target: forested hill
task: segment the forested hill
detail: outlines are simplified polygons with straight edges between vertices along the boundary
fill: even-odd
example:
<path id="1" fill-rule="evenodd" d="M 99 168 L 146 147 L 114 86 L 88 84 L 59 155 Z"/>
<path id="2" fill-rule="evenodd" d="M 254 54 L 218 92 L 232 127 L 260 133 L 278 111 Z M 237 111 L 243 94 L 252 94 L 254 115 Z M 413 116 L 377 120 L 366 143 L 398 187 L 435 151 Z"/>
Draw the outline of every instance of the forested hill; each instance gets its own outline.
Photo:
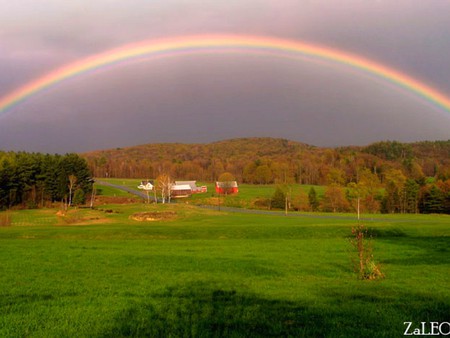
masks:
<path id="1" fill-rule="evenodd" d="M 204 181 L 214 181 L 222 172 L 230 172 L 241 182 L 266 184 L 270 183 L 295 182 L 307 184 L 330 184 L 330 173 L 337 171 L 342 177 L 342 183 L 356 181 L 360 169 L 368 169 L 383 179 L 383 173 L 390 169 L 400 169 L 406 177 L 417 180 L 432 177 L 442 180 L 450 179 L 450 141 L 430 141 L 411 143 L 402 143 L 394 141 L 379 142 L 363 147 L 354 146 L 334 148 L 322 148 L 284 139 L 264 138 L 240 138 L 205 144 L 150 144 L 131 147 L 97 151 L 81 154 L 87 161 L 92 172 L 96 177 L 155 178 L 161 173 L 168 173 L 176 179 L 190 179 Z"/>

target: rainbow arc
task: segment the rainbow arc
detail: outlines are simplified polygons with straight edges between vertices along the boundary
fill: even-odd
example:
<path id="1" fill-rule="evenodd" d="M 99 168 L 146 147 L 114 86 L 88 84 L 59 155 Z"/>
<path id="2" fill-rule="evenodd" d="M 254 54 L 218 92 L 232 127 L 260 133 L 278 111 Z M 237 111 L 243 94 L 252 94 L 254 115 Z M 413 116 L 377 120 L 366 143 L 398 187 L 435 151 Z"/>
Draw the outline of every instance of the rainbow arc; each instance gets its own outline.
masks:
<path id="1" fill-rule="evenodd" d="M 142 57 L 149 56 L 167 57 L 178 53 L 201 53 L 215 51 L 222 51 L 241 52 L 252 51 L 260 53 L 274 54 L 282 56 L 300 56 L 318 59 L 346 65 L 363 72 L 369 73 L 399 86 L 450 113 L 450 98 L 436 89 L 402 72 L 382 64 L 354 54 L 309 43 L 263 36 L 219 35 L 209 35 L 207 36 L 186 36 L 170 39 L 145 41 L 125 46 L 92 56 L 64 66 L 31 81 L 0 98 L 0 114 L 12 110 L 15 106 L 47 88 L 58 84 L 69 78 L 105 67 Z"/>

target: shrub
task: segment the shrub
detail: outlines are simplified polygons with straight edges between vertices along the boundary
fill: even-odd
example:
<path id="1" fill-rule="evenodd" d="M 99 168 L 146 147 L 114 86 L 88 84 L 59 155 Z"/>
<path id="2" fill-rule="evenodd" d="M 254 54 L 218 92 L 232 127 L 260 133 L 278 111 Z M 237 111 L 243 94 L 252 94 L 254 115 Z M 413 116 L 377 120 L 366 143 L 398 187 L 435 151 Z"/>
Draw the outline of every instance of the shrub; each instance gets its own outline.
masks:
<path id="1" fill-rule="evenodd" d="M 352 236 L 350 242 L 353 247 L 357 253 L 357 259 L 352 258 L 353 263 L 355 271 L 360 279 L 367 280 L 372 280 L 384 278 L 384 274 L 381 272 L 379 264 L 376 263 L 373 258 L 372 236 L 368 233 L 368 229 L 363 226 L 365 225 L 359 225 L 352 228 Z"/>
<path id="2" fill-rule="evenodd" d="M 257 209 L 269 209 L 270 211 L 272 199 L 268 198 L 257 198 L 253 200 L 252 199 L 251 207 Z"/>

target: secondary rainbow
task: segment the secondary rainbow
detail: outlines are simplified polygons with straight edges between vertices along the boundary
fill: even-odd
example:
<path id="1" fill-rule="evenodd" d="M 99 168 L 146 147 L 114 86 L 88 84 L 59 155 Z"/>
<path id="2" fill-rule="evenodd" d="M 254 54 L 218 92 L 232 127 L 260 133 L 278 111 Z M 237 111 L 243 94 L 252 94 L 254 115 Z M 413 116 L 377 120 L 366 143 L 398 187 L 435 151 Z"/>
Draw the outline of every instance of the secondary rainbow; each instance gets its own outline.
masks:
<path id="1" fill-rule="evenodd" d="M 354 54 L 309 43 L 263 36 L 223 35 L 209 35 L 207 36 L 184 36 L 170 39 L 145 41 L 128 45 L 89 57 L 67 65 L 29 82 L 19 88 L 0 98 L 0 113 L 10 111 L 14 106 L 45 89 L 72 77 L 107 66 L 141 57 L 154 56 L 164 57 L 179 53 L 198 53 L 216 51 L 227 51 L 238 52 L 253 51 L 284 56 L 301 56 L 319 59 L 340 64 L 344 64 L 384 79 L 406 89 L 450 113 L 450 98 L 432 87 L 413 77 L 382 64 Z"/>

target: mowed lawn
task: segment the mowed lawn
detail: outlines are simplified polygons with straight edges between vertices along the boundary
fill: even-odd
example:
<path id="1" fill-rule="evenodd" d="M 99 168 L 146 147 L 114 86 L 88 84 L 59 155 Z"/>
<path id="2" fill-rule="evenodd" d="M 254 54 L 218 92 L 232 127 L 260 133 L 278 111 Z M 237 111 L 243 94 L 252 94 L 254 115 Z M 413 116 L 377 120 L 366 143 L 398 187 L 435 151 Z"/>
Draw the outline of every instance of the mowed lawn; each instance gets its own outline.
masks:
<path id="1" fill-rule="evenodd" d="M 374 233 L 374 257 L 381 265 L 386 278 L 379 281 L 360 281 L 354 274 L 351 261 L 355 255 L 348 241 L 354 221 L 350 217 L 334 218 L 329 215 L 295 217 L 217 212 L 182 204 L 166 205 L 102 205 L 99 210 L 78 209 L 63 217 L 58 217 L 55 210 L 28 210 L 12 212 L 12 226 L 0 227 L 0 337 L 119 337 L 123 336 L 200 337 L 218 336 L 245 337 L 271 336 L 340 337 L 402 337 L 406 322 L 450 321 L 450 253 L 449 248 L 450 216 L 404 215 L 377 215 L 365 223 Z M 167 219 L 141 222 L 129 218 L 138 212 L 169 215 Z"/>

